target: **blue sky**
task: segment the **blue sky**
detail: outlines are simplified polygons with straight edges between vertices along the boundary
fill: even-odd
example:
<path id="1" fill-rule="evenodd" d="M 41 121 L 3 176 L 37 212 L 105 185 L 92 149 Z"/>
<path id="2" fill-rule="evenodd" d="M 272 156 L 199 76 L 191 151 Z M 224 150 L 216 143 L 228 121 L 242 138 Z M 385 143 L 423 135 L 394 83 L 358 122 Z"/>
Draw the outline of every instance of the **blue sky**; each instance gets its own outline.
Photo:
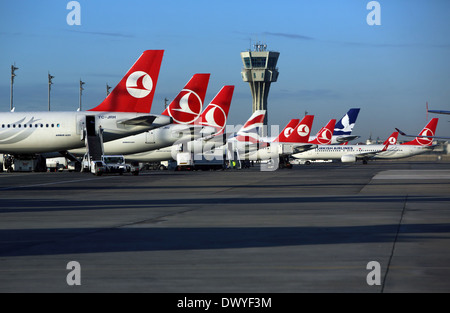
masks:
<path id="1" fill-rule="evenodd" d="M 146 49 L 164 49 L 165 53 L 151 113 L 162 113 L 165 97 L 171 101 L 194 73 L 212 73 L 205 102 L 210 101 L 223 85 L 236 85 L 228 124 L 241 124 L 251 115 L 251 94 L 248 84 L 242 81 L 240 52 L 251 48 L 251 42 L 262 41 L 268 45 L 268 49 L 280 52 L 278 81 L 272 84 L 269 96 L 269 124 L 285 125 L 291 118 L 302 117 L 306 111 L 315 115 L 313 134 L 331 118 L 340 118 L 350 107 L 360 107 L 361 111 L 354 132 L 366 139 L 370 135 L 384 139 L 397 127 L 415 135 L 426 123 L 425 102 L 429 102 L 430 108 L 450 110 L 450 18 L 450 0 L 380 0 L 381 26 L 369 26 L 366 21 L 368 0 L 336 0 L 246 1 L 225 0 L 121 1 L 79 0 L 81 7 L 81 25 L 67 25 L 66 18 L 70 11 L 65 0 L 49 0 L 33 1 L 0 1 L 0 112 L 9 110 L 10 86 L 10 67 L 14 62 L 18 68 L 14 86 L 14 103 L 17 111 L 47 111 L 47 75 L 49 71 L 54 76 L 52 90 L 52 111 L 76 110 L 78 106 L 78 82 L 80 78 L 86 82 L 83 98 L 83 109 L 89 109 L 102 101 L 106 94 L 106 83 L 115 86 L 139 55 Z M 440 118 L 437 134 L 449 136 L 450 132 L 449 116 L 433 115 Z"/>

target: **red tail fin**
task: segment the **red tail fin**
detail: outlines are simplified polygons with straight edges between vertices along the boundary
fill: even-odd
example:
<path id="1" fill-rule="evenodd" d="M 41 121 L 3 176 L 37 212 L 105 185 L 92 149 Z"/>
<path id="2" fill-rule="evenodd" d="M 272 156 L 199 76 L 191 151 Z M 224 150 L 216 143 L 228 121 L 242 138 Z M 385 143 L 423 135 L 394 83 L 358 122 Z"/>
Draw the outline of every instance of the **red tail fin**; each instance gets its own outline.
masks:
<path id="1" fill-rule="evenodd" d="M 203 112 L 200 118 L 196 122 L 195 124 L 207 126 L 215 127 L 217 130 L 216 134 L 220 134 L 224 132 L 229 111 L 234 90 L 234 86 L 224 86 L 217 94 Z"/>
<path id="2" fill-rule="evenodd" d="M 144 113 L 149 113 L 150 111 L 162 61 L 164 50 L 146 50 L 134 64 L 118 84 L 102 103 L 89 111 L 131 112 Z"/>
<path id="3" fill-rule="evenodd" d="M 281 141 L 279 142 L 300 143 L 308 143 L 311 130 L 314 117 L 313 115 L 306 115 L 299 123 L 289 137 L 287 137 L 285 141 Z"/>
<path id="4" fill-rule="evenodd" d="M 298 124 L 300 120 L 298 119 L 291 119 L 290 121 L 280 133 L 277 137 L 273 142 L 286 142 L 287 138 L 291 135 L 295 128 Z"/>
<path id="5" fill-rule="evenodd" d="M 422 130 L 419 134 L 414 140 L 404 143 L 402 144 L 405 145 L 414 145 L 427 146 L 431 146 L 432 144 L 433 138 L 421 137 L 419 136 L 434 136 L 436 131 L 438 120 L 438 118 L 434 118 L 430 120 L 430 121 Z"/>
<path id="6" fill-rule="evenodd" d="M 244 132 L 249 129 L 256 127 L 262 127 L 266 112 L 265 110 L 256 110 L 246 122 L 240 131 Z"/>
<path id="7" fill-rule="evenodd" d="M 389 143 L 391 145 L 395 145 L 397 144 L 397 140 L 399 133 L 400 132 L 393 132 L 383 144 L 383 145 L 387 145 Z"/>
<path id="8" fill-rule="evenodd" d="M 210 74 L 194 74 L 192 77 L 181 91 L 162 114 L 173 118 L 174 123 L 179 124 L 191 124 L 198 119 L 201 113 L 206 93 L 207 87 L 209 82 Z"/>
<path id="9" fill-rule="evenodd" d="M 260 131 L 263 126 L 265 116 L 266 112 L 265 110 L 256 110 L 245 123 L 241 129 L 237 133 L 236 137 L 235 137 L 237 141 L 242 142 L 256 143 L 260 141 Z"/>
<path id="10" fill-rule="evenodd" d="M 321 129 L 317 134 L 315 139 L 308 142 L 311 143 L 321 145 L 327 145 L 331 144 L 334 128 L 336 123 L 336 119 L 331 119 L 326 126 Z"/>

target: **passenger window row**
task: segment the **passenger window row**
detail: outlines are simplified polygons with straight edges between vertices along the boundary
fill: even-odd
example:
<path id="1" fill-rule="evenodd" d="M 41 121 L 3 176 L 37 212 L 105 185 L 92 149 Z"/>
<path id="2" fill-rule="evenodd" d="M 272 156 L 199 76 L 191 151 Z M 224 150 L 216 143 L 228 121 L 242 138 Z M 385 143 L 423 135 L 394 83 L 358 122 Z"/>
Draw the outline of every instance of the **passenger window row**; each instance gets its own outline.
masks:
<path id="1" fill-rule="evenodd" d="M 58 124 L 19 124 L 2 124 L 2 128 L 40 128 L 38 127 L 42 128 L 46 127 L 47 128 L 51 127 L 52 128 L 56 127 L 59 128 L 60 126 L 59 122 Z"/>

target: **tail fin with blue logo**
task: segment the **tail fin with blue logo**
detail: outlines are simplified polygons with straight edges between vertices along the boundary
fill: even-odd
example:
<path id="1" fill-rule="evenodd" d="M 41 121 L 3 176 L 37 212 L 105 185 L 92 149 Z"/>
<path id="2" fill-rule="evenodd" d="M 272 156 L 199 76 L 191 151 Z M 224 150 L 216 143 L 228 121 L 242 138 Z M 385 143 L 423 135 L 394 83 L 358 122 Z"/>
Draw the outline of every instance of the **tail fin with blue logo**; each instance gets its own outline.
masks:
<path id="1" fill-rule="evenodd" d="M 360 110 L 360 108 L 351 108 L 335 125 L 333 136 L 351 135 L 354 126 Z"/>

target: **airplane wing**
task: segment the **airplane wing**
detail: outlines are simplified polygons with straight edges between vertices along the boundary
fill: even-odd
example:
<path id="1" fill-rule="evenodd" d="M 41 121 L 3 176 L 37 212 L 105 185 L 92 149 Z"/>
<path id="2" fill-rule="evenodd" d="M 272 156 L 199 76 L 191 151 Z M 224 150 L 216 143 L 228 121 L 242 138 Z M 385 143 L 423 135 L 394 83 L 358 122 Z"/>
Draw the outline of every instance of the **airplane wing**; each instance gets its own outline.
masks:
<path id="1" fill-rule="evenodd" d="M 359 159 L 363 158 L 364 159 L 371 158 L 375 157 L 379 153 L 387 151 L 388 147 L 389 147 L 390 143 L 388 140 L 387 142 L 383 147 L 383 148 L 376 151 L 364 152 L 356 154 L 355 153 L 355 157 Z"/>
<path id="2" fill-rule="evenodd" d="M 450 111 L 440 110 L 428 110 L 429 113 L 444 114 L 450 115 Z"/>
<path id="3" fill-rule="evenodd" d="M 423 137 L 427 138 L 444 139 L 450 139 L 450 137 L 431 136 L 417 135 L 409 135 L 405 133 L 397 128 L 395 128 L 402 136 L 409 137 Z"/>

